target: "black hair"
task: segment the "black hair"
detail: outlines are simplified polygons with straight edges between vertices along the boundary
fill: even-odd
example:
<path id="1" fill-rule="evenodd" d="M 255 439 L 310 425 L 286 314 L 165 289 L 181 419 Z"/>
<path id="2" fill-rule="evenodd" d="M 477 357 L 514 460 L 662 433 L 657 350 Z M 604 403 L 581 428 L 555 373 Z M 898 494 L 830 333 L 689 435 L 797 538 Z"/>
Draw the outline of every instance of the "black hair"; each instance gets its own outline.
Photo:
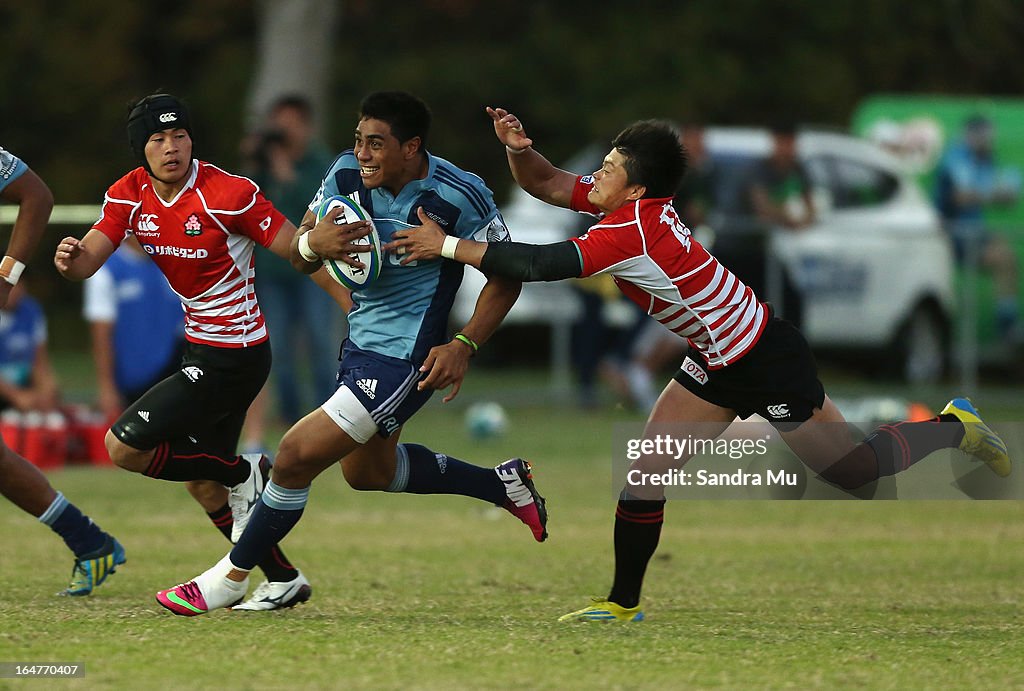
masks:
<path id="1" fill-rule="evenodd" d="M 185 129 L 192 138 L 192 127 L 188 109 L 184 102 L 172 95 L 164 93 L 153 93 L 139 100 L 130 107 L 127 122 L 127 131 L 130 147 L 145 169 L 152 174 L 145 156 L 145 144 L 154 133 L 173 128 Z"/>
<path id="2" fill-rule="evenodd" d="M 297 93 L 282 95 L 275 100 L 270 104 L 269 112 L 273 113 L 282 109 L 288 108 L 296 110 L 307 121 L 312 121 L 314 109 L 310 100 L 306 97 Z"/>
<path id="3" fill-rule="evenodd" d="M 394 136 L 403 143 L 417 137 L 421 140 L 421 151 L 425 151 L 431 120 L 430 110 L 420 98 L 403 91 L 382 91 L 372 93 L 365 97 L 360 105 L 359 119 L 371 118 L 381 120 L 389 125 Z"/>
<path id="4" fill-rule="evenodd" d="M 639 184 L 646 187 L 644 198 L 673 197 L 685 173 L 687 165 L 686 153 L 680 141 L 679 134 L 672 123 L 662 120 L 645 120 L 633 123 L 620 132 L 612 141 L 613 147 L 626 158 L 624 166 L 629 184 Z"/>

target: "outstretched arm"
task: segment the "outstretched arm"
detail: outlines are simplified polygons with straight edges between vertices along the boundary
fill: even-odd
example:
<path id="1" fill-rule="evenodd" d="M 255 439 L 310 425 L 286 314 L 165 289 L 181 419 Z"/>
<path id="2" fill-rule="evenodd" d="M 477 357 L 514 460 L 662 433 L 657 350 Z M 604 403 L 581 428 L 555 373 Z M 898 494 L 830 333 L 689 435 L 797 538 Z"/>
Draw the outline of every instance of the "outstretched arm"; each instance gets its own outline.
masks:
<path id="1" fill-rule="evenodd" d="M 486 243 L 449 236 L 419 208 L 418 213 L 422 226 L 402 230 L 395 233 L 392 241 L 384 245 L 383 249 L 401 255 L 403 264 L 419 259 L 428 260 L 443 257 L 476 267 L 488 275 L 500 276 L 518 281 L 552 281 L 582 276 L 583 270 L 582 258 L 576 245 L 571 241 L 542 245 L 508 242 Z"/>
<path id="2" fill-rule="evenodd" d="M 492 119 L 497 138 L 505 145 L 509 166 L 517 184 L 533 196 L 552 205 L 569 208 L 577 176 L 573 173 L 557 168 L 532 147 L 533 141 L 526 134 L 520 120 L 505 109 L 487 107 L 486 110 Z"/>
<path id="3" fill-rule="evenodd" d="M 93 275 L 104 263 L 116 249 L 114 243 L 101 231 L 93 228 L 80 240 L 73 237 L 65 237 L 58 245 L 54 259 L 54 264 L 63 277 L 72 280 L 83 280 Z"/>

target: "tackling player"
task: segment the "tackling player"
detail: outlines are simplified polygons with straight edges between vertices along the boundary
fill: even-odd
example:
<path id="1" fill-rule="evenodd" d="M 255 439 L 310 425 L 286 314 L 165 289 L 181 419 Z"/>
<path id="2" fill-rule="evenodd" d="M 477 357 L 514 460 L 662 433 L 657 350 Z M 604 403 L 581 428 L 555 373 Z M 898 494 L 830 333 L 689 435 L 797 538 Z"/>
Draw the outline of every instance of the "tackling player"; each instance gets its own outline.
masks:
<path id="1" fill-rule="evenodd" d="M 157 601 L 176 614 L 191 616 L 229 605 L 245 591 L 248 572 L 265 551 L 285 537 L 301 516 L 314 478 L 340 459 L 345 478 L 356 489 L 425 494 L 449 493 L 471 496 L 503 507 L 529 526 L 538 542 L 547 537 L 545 504 L 534 488 L 528 462 L 515 458 L 492 468 L 479 467 L 416 444 L 398 443 L 402 425 L 428 400 L 434 390 L 452 386 L 445 402 L 456 396 L 472 356 L 491 335 L 519 296 L 520 282 L 488 277 L 470 321 L 450 339 L 447 334 L 448 315 L 464 272 L 460 263 L 445 261 L 399 262 L 391 256 L 374 283 L 353 293 L 349 320 L 350 334 L 343 346 L 336 394 L 292 427 L 281 441 L 271 477 L 245 531 L 229 555 L 189 583 L 158 593 Z M 417 223 L 417 209 L 422 208 L 456 237 L 507 240 L 508 233 L 483 180 L 426 151 L 431 112 L 421 100 L 405 92 L 376 92 L 362 101 L 353 149 L 342 153 L 330 167 L 299 231 L 308 233 L 293 242 L 293 256 L 313 271 L 322 264 L 321 257 L 345 258 L 320 246 L 325 237 L 353 236 L 333 225 L 334 211 L 314 227 L 314 212 L 323 198 L 340 193 L 354 197 L 370 213 L 383 241 Z"/>
<path id="2" fill-rule="evenodd" d="M 53 262 L 64 277 L 78 281 L 93 275 L 127 235 L 133 233 L 181 299 L 187 345 L 180 369 L 130 404 L 106 434 L 106 446 L 112 461 L 122 468 L 162 480 L 184 482 L 220 531 L 233 540 L 242 532 L 249 508 L 262 491 L 268 460 L 259 454 L 236 456 L 237 443 L 247 409 L 267 379 L 272 360 L 267 330 L 254 290 L 254 243 L 258 243 L 290 261 L 290 245 L 295 229 L 264 197 L 255 183 L 194 158 L 191 122 L 186 105 L 170 94 L 153 94 L 138 101 L 128 114 L 127 129 L 131 148 L 142 164 L 116 182 L 107 190 L 100 218 L 81 240 L 68 236 L 59 243 Z M 269 580 L 242 609 L 273 609 L 307 600 L 311 591 L 307 580 L 278 549 L 262 556 L 260 565 Z"/>
<path id="3" fill-rule="evenodd" d="M 549 203 L 601 217 L 582 237 L 551 245 L 489 244 L 448 236 L 425 214 L 420 215 L 424 228 L 397 233 L 387 249 L 405 251 L 404 261 L 424 261 L 441 255 L 477 267 L 486 272 L 526 281 L 555 280 L 610 272 L 622 292 L 665 326 L 689 342 L 689 352 L 679 372 L 668 383 L 648 418 L 648 425 L 702 423 L 721 434 L 736 418 L 758 413 L 768 419 L 803 462 L 827 480 L 848 490 L 904 470 L 937 449 L 958 447 L 1003 477 L 1011 471 L 1005 444 L 982 422 L 967 399 L 953 399 L 935 420 L 884 425 L 855 445 L 843 418 L 818 379 L 814 358 L 805 339 L 790 323 L 773 317 L 771 309 L 699 244 L 678 217 L 670 202 L 686 167 L 686 155 L 673 128 L 660 121 L 642 121 L 627 127 L 616 137 L 598 172 L 582 177 L 557 168 L 534 149 L 518 118 L 502 109 L 488 109 L 516 180 L 527 192 Z M 661 485 L 643 485 L 622 490 L 617 508 L 614 533 L 616 568 L 610 595 L 583 609 L 563 616 L 562 620 L 643 620 L 639 605 L 643 575 L 660 537 L 665 499 Z M 647 456 L 630 466 L 648 474 L 663 473 L 689 460 Z"/>
<path id="4" fill-rule="evenodd" d="M 63 539 L 75 556 L 70 584 L 62 594 L 77 596 L 88 595 L 126 560 L 125 550 L 116 539 L 104 532 L 87 516 L 52 487 L 40 470 L 0 441 L 0 494 L 47 525 Z M 53 205 L 53 196 L 46 184 L 18 158 L 0 147 L 0 200 L 20 205 L 7 252 L 0 264 L 0 309 L 6 304 L 12 287 L 17 284 L 27 261 L 33 253 L 46 227 Z"/>

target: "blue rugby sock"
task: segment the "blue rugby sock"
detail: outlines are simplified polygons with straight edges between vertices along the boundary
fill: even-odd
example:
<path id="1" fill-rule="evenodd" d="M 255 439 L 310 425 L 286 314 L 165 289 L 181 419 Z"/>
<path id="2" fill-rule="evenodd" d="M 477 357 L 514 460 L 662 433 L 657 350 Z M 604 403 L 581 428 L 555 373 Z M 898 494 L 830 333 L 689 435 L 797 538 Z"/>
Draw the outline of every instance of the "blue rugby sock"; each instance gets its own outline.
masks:
<path id="1" fill-rule="evenodd" d="M 269 582 L 281 582 L 290 581 L 298 577 L 298 572 L 290 562 L 278 545 L 274 545 L 267 557 L 258 562 L 258 567 L 264 572 Z M 212 512 L 207 512 L 208 516 L 220 532 L 230 541 L 232 530 L 232 514 L 229 505 L 226 501 L 223 506 Z"/>
<path id="2" fill-rule="evenodd" d="M 75 555 L 81 557 L 99 549 L 104 545 L 107 535 L 88 517 L 66 499 L 59 491 L 48 509 L 38 518 L 41 522 L 47 525 L 60 536 Z"/>
<path id="3" fill-rule="evenodd" d="M 259 563 L 268 557 L 271 551 L 290 531 L 297 523 L 301 517 L 308 498 L 310 488 L 296 489 L 288 489 L 277 485 L 271 480 L 267 484 L 253 511 L 245 530 L 230 554 L 230 561 L 235 567 L 251 571 Z"/>
<path id="4" fill-rule="evenodd" d="M 507 498 L 505 486 L 493 469 L 476 466 L 446 455 L 437 453 L 419 444 L 398 444 L 395 477 L 387 491 L 421 494 L 454 494 L 472 497 L 498 505 L 503 505 Z"/>

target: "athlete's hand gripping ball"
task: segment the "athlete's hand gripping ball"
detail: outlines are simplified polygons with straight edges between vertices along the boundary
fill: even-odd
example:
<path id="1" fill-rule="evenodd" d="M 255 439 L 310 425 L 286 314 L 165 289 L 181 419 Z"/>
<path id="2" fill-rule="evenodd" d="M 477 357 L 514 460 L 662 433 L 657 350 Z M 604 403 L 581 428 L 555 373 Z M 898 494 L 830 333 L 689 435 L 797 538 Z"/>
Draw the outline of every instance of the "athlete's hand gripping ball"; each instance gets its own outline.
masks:
<path id="1" fill-rule="evenodd" d="M 333 259 L 357 268 L 365 268 L 363 262 L 349 255 L 356 253 L 373 251 L 372 245 L 354 242 L 369 235 L 373 230 L 372 222 L 365 220 L 340 225 L 336 223 L 336 218 L 345 211 L 336 207 L 329 210 L 325 214 L 309 232 L 309 241 L 310 249 L 323 259 Z"/>

